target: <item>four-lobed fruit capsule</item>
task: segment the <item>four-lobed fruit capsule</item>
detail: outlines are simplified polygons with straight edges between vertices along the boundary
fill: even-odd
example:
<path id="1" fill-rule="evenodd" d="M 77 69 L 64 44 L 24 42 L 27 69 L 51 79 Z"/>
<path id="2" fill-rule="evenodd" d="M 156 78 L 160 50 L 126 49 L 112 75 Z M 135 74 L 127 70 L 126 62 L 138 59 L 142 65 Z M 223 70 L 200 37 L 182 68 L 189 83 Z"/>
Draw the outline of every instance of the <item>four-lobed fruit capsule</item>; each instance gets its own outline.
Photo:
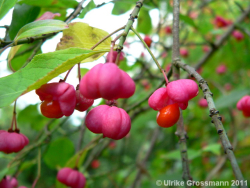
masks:
<path id="1" fill-rule="evenodd" d="M 246 117 L 250 117 L 250 97 L 249 95 L 245 95 L 247 96 L 242 97 L 238 102 L 236 106 L 237 106 L 237 109 L 242 111 L 244 116 Z"/>
<path id="2" fill-rule="evenodd" d="M 72 188 L 84 188 L 86 183 L 86 180 L 82 173 L 79 172 L 79 171 L 71 169 L 71 168 L 66 167 L 61 169 L 60 169 L 57 175 L 57 180 L 62 183 Z"/>
<path id="3" fill-rule="evenodd" d="M 66 116 L 70 116 L 73 112 L 75 108 L 76 104 L 76 92 L 73 86 L 67 83 L 63 82 L 58 82 L 60 83 L 50 83 L 42 85 L 39 89 L 36 90 L 36 93 L 39 97 L 41 101 L 43 101 L 40 108 L 41 108 L 41 112 L 45 117 L 52 118 L 60 118 L 65 115 Z"/>
<path id="4" fill-rule="evenodd" d="M 126 111 L 121 108 L 115 107 L 117 106 L 100 105 L 92 109 L 87 115 L 85 121 L 86 127 L 92 132 L 98 134 L 103 134 L 103 137 L 106 137 L 118 140 L 126 136 L 129 132 L 131 128 L 131 121 L 129 116 L 126 112 Z"/>
<path id="5" fill-rule="evenodd" d="M 91 69 L 82 79 L 80 83 L 80 87 L 79 88 L 82 95 L 87 98 L 90 99 L 105 98 L 103 99 L 111 100 L 121 98 L 128 98 L 132 96 L 134 94 L 135 90 L 135 83 L 127 73 L 120 69 L 119 69 L 117 65 L 113 63 L 107 63 L 103 64 L 98 64 Z"/>
<path id="6" fill-rule="evenodd" d="M 148 101 L 149 106 L 153 109 L 157 111 L 161 110 L 164 107 L 171 104 L 177 103 L 182 110 L 186 109 L 188 105 L 188 101 L 193 98 L 198 94 L 198 86 L 193 80 L 189 79 L 181 79 L 179 80 L 173 81 L 169 83 L 168 84 L 166 88 L 160 88 L 155 91 L 150 97 Z"/>
<path id="7" fill-rule="evenodd" d="M 9 132 L 4 130 L 0 130 L 0 151 L 1 151 L 7 154 L 15 152 L 15 153 L 18 152 L 24 148 L 29 142 L 28 138 L 24 135 L 20 133 L 14 132 Z"/>
<path id="8" fill-rule="evenodd" d="M 5 176 L 0 182 L 0 188 L 17 188 L 18 184 L 18 182 L 16 178 L 14 177 L 9 176 Z"/>

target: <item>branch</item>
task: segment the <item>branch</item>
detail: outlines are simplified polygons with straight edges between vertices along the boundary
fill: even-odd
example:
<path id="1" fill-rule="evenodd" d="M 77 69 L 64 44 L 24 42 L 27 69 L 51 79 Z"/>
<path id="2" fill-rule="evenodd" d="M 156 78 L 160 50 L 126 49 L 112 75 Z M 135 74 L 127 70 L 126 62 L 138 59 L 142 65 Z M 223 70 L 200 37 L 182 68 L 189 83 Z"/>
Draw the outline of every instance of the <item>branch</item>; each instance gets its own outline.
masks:
<path id="1" fill-rule="evenodd" d="M 129 31 L 131 28 L 134 22 L 134 18 L 135 19 L 137 18 L 141 7 L 142 7 L 144 0 L 140 0 L 136 2 L 136 6 L 133 10 L 130 16 L 130 18 L 129 18 L 124 30 L 123 35 L 120 39 L 118 46 L 117 45 L 118 52 L 122 50 L 123 49 L 123 45 L 129 32 Z"/>
<path id="2" fill-rule="evenodd" d="M 240 169 L 237 163 L 233 150 L 233 148 L 228 138 L 225 130 L 223 125 L 221 121 L 221 117 L 219 116 L 219 112 L 216 108 L 212 97 L 213 95 L 210 90 L 208 86 L 206 81 L 196 72 L 194 68 L 187 65 L 180 61 L 180 59 L 175 59 L 174 64 L 187 72 L 192 76 L 199 82 L 199 86 L 202 90 L 204 94 L 204 97 L 207 101 L 209 109 L 210 115 L 208 115 L 212 118 L 212 122 L 215 126 L 218 134 L 219 134 L 224 150 L 225 153 L 230 162 L 235 176 L 237 180 L 244 182 L 244 178 Z M 245 185 L 240 185 L 241 188 L 247 188 L 247 186 Z"/>
<path id="3" fill-rule="evenodd" d="M 8 44 L 8 47 L 12 47 L 18 45 L 27 43 L 31 43 L 38 40 L 45 39 L 46 39 L 55 35 L 60 32 L 53 32 L 55 33 L 45 34 L 41 36 L 35 37 L 30 37 L 23 39 L 16 41 L 18 42 L 9 41 L 5 42 L 7 41 L 0 41 L 0 47 L 6 47 Z M 65 23 L 69 24 L 68 23 L 73 19 L 76 18 L 79 13 L 80 13 L 83 8 L 82 9 L 82 4 L 83 4 L 85 0 L 82 0 L 75 9 L 70 16 L 66 19 Z M 4 48 L 0 50 L 0 55 L 5 49 L 7 48 Z"/>
<path id="4" fill-rule="evenodd" d="M 240 23 L 245 19 L 250 12 L 250 6 L 248 6 L 248 7 L 239 18 L 235 21 L 221 37 L 217 42 L 215 42 L 211 49 L 205 54 L 195 66 L 196 71 L 199 68 L 209 60 L 212 56 L 223 44 L 230 36 L 231 34 L 237 26 Z"/>
<path id="5" fill-rule="evenodd" d="M 67 24 L 72 20 L 75 18 L 76 18 L 83 8 L 82 5 L 85 1 L 86 0 L 82 0 L 77 6 L 73 12 L 71 14 L 66 20 L 65 23 L 67 23 Z"/>
<path id="6" fill-rule="evenodd" d="M 174 59 L 179 59 L 180 55 L 179 48 L 180 48 L 179 37 L 179 24 L 180 4 L 180 0 L 174 0 L 173 11 L 173 33 L 172 60 L 173 68 L 173 72 L 174 80 L 176 80 L 180 79 L 180 71 L 178 67 L 174 64 Z M 179 147 L 182 161 L 182 165 L 183 171 L 182 179 L 186 182 L 189 180 L 193 180 L 192 179 L 189 168 L 189 163 L 187 151 L 187 147 L 186 143 L 187 137 L 185 129 L 184 130 L 183 118 L 181 110 L 180 111 L 180 117 L 177 123 L 177 129 L 175 134 L 179 137 L 179 142 L 180 146 Z M 185 183 L 185 187 L 191 187 L 189 186 Z"/>

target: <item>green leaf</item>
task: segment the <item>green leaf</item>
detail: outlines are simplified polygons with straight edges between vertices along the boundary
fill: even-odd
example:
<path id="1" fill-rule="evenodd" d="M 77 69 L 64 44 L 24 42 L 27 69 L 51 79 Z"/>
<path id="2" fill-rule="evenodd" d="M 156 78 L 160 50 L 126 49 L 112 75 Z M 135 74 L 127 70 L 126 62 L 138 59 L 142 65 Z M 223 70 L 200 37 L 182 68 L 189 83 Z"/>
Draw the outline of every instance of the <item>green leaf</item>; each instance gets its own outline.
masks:
<path id="1" fill-rule="evenodd" d="M 55 6 L 53 7 L 69 8 L 75 8 L 77 6 L 78 2 L 75 0 L 41 0 L 43 1 L 39 0 L 20 0 L 17 2 L 21 4 L 24 3 L 30 5 L 42 7 L 50 7 Z"/>
<path id="2" fill-rule="evenodd" d="M 30 44 L 25 44 L 12 47 L 8 55 L 8 62 L 15 71 L 19 70 L 27 61 L 33 53 L 33 51 L 36 46 L 39 42 L 40 41 L 36 41 Z M 36 54 L 40 54 L 41 52 L 41 50 L 39 49 Z"/>
<path id="3" fill-rule="evenodd" d="M 4 17 L 7 12 L 14 6 L 17 0 L 0 0 L 0 20 Z"/>
<path id="4" fill-rule="evenodd" d="M 60 138 L 54 141 L 49 144 L 48 148 L 43 157 L 44 162 L 51 168 L 53 169 L 57 167 L 58 166 L 64 166 L 65 164 L 74 153 L 74 145 L 71 140 L 70 140 L 67 138 Z"/>
<path id="5" fill-rule="evenodd" d="M 9 170 L 8 166 L 7 168 L 1 169 L 0 174 L 0 178 L 2 181 L 2 178 L 6 175 Z"/>
<path id="6" fill-rule="evenodd" d="M 114 2 L 114 6 L 112 10 L 112 14 L 115 15 L 119 15 L 123 14 L 131 9 L 134 4 L 135 6 L 135 2 L 137 1 L 133 0 L 129 0 L 131 1 L 116 1 Z"/>
<path id="7" fill-rule="evenodd" d="M 180 20 L 181 20 L 187 24 L 195 28 L 197 28 L 196 24 L 194 23 L 193 19 L 192 19 L 188 16 L 186 16 L 182 14 L 180 14 Z"/>
<path id="8" fill-rule="evenodd" d="M 243 89 L 237 89 L 239 90 L 235 90 L 231 92 L 231 93 L 227 95 L 223 95 L 219 97 L 219 98 L 215 100 L 215 104 L 218 109 L 221 109 L 231 107 L 237 103 L 240 99 L 241 98 L 245 95 L 249 94 L 250 93 L 250 89 L 246 89 L 242 90 Z"/>
<path id="9" fill-rule="evenodd" d="M 22 163 L 19 169 L 20 172 L 24 170 L 26 170 L 37 164 L 37 160 L 35 159 L 33 160 L 31 160 L 22 162 Z"/>
<path id="10" fill-rule="evenodd" d="M 67 29 L 68 27 L 66 23 L 62 21 L 58 20 L 40 20 L 28 24 L 22 27 L 17 34 L 15 41 L 25 38 L 39 36 L 43 34 L 53 33 L 54 32 L 58 32 Z"/>
<path id="11" fill-rule="evenodd" d="M 57 46 L 57 50 L 65 49 L 71 47 L 77 47 L 86 49 L 90 49 L 98 42 L 106 36 L 109 34 L 105 31 L 97 28 L 92 27 L 85 23 L 80 22 L 76 22 L 74 23 L 70 23 L 68 29 L 63 31 L 63 36 Z M 110 36 L 108 39 L 107 39 L 95 48 L 95 50 L 100 49 L 105 49 L 110 48 L 111 40 Z"/>
<path id="12" fill-rule="evenodd" d="M 42 129 L 46 124 L 48 122 L 48 118 L 45 117 L 40 114 L 38 110 L 38 106 L 37 104 L 35 105 L 30 105 L 28 106 L 24 109 L 18 113 L 18 119 L 17 119 L 20 124 L 28 126 L 34 130 L 38 131 Z"/>
<path id="13" fill-rule="evenodd" d="M 28 65 L 24 68 L 6 77 L 0 78 L 0 107 L 6 106 L 10 104 L 20 95 L 38 88 L 49 81 L 53 78 L 70 69 L 71 67 L 80 62 L 88 62 L 96 60 L 99 56 L 96 54 L 108 52 L 110 50 L 104 50 L 94 51 L 77 48 L 68 48 L 70 49 L 61 50 L 53 52 L 42 54 L 36 55 Z"/>
<path id="14" fill-rule="evenodd" d="M 151 18 L 149 14 L 149 11 L 144 9 L 143 7 L 140 11 L 138 18 L 137 31 L 141 33 L 148 34 L 151 32 L 152 27 Z"/>
<path id="15" fill-rule="evenodd" d="M 84 8 L 78 17 L 81 18 L 85 18 L 83 17 L 87 14 L 86 13 L 95 8 L 96 8 L 96 6 L 93 0 L 92 0 L 87 4 L 88 5 L 84 7 Z"/>
<path id="16" fill-rule="evenodd" d="M 181 157 L 180 150 L 175 150 L 173 151 L 172 151 L 168 153 L 161 156 L 161 158 L 172 160 L 181 160 Z M 188 159 L 191 160 L 196 159 L 194 158 L 200 157 L 202 152 L 199 149 L 198 151 L 196 150 L 188 149 Z"/>
<path id="17" fill-rule="evenodd" d="M 202 149 L 204 151 L 211 152 L 215 154 L 216 155 L 220 155 L 221 151 L 221 145 L 217 143 L 209 145 Z"/>
<path id="18" fill-rule="evenodd" d="M 82 77 L 90 70 L 86 68 L 82 68 L 80 69 L 81 77 Z"/>
<path id="19" fill-rule="evenodd" d="M 11 40 L 13 40 L 20 29 L 25 25 L 35 20 L 37 17 L 40 11 L 40 7 L 37 7 L 24 4 L 20 5 L 21 4 L 16 4 L 14 7 L 11 24 L 9 30 L 9 35 Z"/>
<path id="20" fill-rule="evenodd" d="M 84 161 L 89 150 L 93 148 L 97 143 L 98 142 L 94 142 L 92 143 L 80 151 L 78 152 L 72 157 L 68 160 L 65 166 L 66 167 L 74 168 L 75 167 L 80 168 L 82 165 Z M 76 165 L 76 161 L 78 161 L 77 166 Z"/>

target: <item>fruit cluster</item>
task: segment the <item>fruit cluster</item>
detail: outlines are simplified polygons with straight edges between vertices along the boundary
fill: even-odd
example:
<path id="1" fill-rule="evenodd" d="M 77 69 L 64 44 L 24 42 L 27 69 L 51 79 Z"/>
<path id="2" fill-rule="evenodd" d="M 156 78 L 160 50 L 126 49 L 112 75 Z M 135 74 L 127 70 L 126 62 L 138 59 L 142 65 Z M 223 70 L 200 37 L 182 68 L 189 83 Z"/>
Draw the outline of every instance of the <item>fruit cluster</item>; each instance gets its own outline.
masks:
<path id="1" fill-rule="evenodd" d="M 184 110 L 188 107 L 188 101 L 193 98 L 198 94 L 198 87 L 196 83 L 192 80 L 188 79 L 182 79 L 174 81 L 173 81 L 169 83 L 168 84 L 166 88 L 160 88 L 155 91 L 150 97 L 148 101 L 149 106 L 153 109 L 157 111 L 159 111 L 157 117 L 157 122 L 160 126 L 165 127 L 169 127 L 173 125 L 178 121 L 180 112 L 179 113 L 179 109 L 180 107 L 183 111 Z"/>
<path id="2" fill-rule="evenodd" d="M 85 122 L 87 127 L 91 132 L 99 134 L 103 134 L 104 137 L 108 137 L 116 140 L 122 138 L 127 135 L 131 127 L 131 123 L 129 115 L 122 109 L 112 105 L 112 101 L 121 98 L 129 98 L 134 94 L 135 90 L 135 84 L 128 74 L 122 70 L 118 68 L 116 64 L 108 62 L 104 64 L 99 64 L 93 67 L 82 79 L 80 83 L 80 93 L 87 98 L 93 99 L 102 98 L 109 100 L 111 103 L 111 107 L 107 105 L 101 105 L 94 108 L 87 114 Z"/>
<path id="3" fill-rule="evenodd" d="M 15 152 L 15 153 L 18 152 L 24 148 L 29 142 L 28 138 L 24 135 L 20 133 L 17 131 L 10 131 L 0 130 L 0 151 L 1 151 L 7 154 Z"/>
<path id="4" fill-rule="evenodd" d="M 95 99 L 102 98 L 108 100 L 109 105 L 101 105 L 92 109 L 87 115 L 85 122 L 88 129 L 94 133 L 101 134 L 105 137 L 108 137 L 116 140 L 122 138 L 127 135 L 131 127 L 131 121 L 129 115 L 122 109 L 113 105 L 118 98 L 129 98 L 135 93 L 135 83 L 127 73 L 120 69 L 115 63 L 109 62 L 108 61 L 104 64 L 98 64 L 88 71 L 81 80 L 79 85 L 79 89 L 75 90 L 73 86 L 64 82 L 54 83 L 50 83 L 43 85 L 38 89 L 37 88 L 36 93 L 40 98 L 42 102 L 40 109 L 43 115 L 49 118 L 60 118 L 63 116 L 69 116 L 73 113 L 74 109 L 81 111 L 87 110 L 93 103 Z M 113 52 L 113 56 L 106 58 L 114 61 L 117 57 L 118 53 Z M 120 60 L 122 60 L 123 56 L 120 56 Z"/>
<path id="5" fill-rule="evenodd" d="M 248 95 L 243 97 L 238 101 L 237 105 L 237 109 L 242 111 L 244 116 L 246 117 L 250 117 L 250 96 Z"/>
<path id="6" fill-rule="evenodd" d="M 83 188 L 85 186 L 86 182 L 86 180 L 84 176 L 79 171 L 71 169 L 71 168 L 66 167 L 61 169 L 60 169 L 57 175 L 57 180 L 62 183 L 72 188 Z"/>
<path id="7" fill-rule="evenodd" d="M 17 187 L 20 188 L 27 188 L 24 186 L 20 186 L 18 187 L 18 182 L 16 178 L 14 177 L 9 176 L 5 176 L 0 182 L 0 188 L 17 188 Z"/>
<path id="8" fill-rule="evenodd" d="M 60 83 L 50 83 L 42 85 L 39 89 L 36 90 L 36 93 L 39 97 L 42 102 L 41 107 L 40 105 L 41 112 L 45 117 L 52 118 L 60 118 L 65 115 L 66 116 L 70 116 L 74 112 L 74 108 L 80 111 L 84 111 L 86 110 L 93 104 L 94 100 L 88 99 L 82 96 L 79 90 L 75 90 L 73 86 L 67 83 L 63 82 L 58 82 Z"/>

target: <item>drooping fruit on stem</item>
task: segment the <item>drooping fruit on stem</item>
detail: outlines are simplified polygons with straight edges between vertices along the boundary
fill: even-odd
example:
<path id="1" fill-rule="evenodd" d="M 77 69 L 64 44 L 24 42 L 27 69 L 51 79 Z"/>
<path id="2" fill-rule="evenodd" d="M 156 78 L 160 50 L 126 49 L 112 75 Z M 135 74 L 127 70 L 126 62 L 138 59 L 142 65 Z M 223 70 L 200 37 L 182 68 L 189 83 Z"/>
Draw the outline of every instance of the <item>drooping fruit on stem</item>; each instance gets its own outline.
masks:
<path id="1" fill-rule="evenodd" d="M 105 105 L 101 105 L 92 109 L 87 115 L 85 121 L 86 127 L 92 132 L 98 134 L 103 134 L 103 137 L 106 137 L 118 140 L 126 136 L 129 132 L 131 128 L 131 121 L 129 116 L 126 112 L 126 111 L 120 108 L 113 106 L 112 107 Z"/>
<path id="2" fill-rule="evenodd" d="M 42 113 L 45 117 L 52 118 L 60 118 L 64 115 L 66 116 L 70 116 L 73 112 L 75 108 L 76 102 L 76 95 L 75 90 L 73 86 L 67 83 L 63 82 L 58 82 L 60 83 L 50 83 L 42 85 L 39 89 L 36 90 L 36 93 L 39 97 L 41 101 L 43 101 L 40 108 Z"/>
<path id="3" fill-rule="evenodd" d="M 117 65 L 113 63 L 107 63 L 103 64 L 99 64 L 93 67 L 82 79 L 80 83 L 80 91 L 83 96 L 89 99 L 93 99 L 102 98 L 109 100 L 111 100 L 121 98 L 128 98 L 132 96 L 134 94 L 135 90 L 135 84 L 134 82 L 127 73 L 120 69 L 119 69 Z"/>

